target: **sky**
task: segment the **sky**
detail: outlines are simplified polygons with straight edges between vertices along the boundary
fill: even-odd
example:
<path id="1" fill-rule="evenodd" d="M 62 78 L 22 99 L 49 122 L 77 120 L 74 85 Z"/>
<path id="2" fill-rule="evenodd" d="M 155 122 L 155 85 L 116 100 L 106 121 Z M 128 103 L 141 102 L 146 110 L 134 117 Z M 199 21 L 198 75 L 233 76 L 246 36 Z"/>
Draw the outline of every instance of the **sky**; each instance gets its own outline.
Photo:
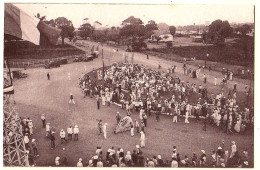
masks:
<path id="1" fill-rule="evenodd" d="M 43 16 L 46 16 L 47 20 L 54 19 L 58 17 L 65 17 L 73 22 L 74 27 L 78 28 L 83 22 L 83 18 L 89 18 L 90 22 L 99 21 L 103 26 L 107 25 L 111 27 L 112 26 L 119 26 L 122 22 L 122 21 L 130 16 L 133 16 L 139 18 L 146 24 L 149 20 L 153 20 L 157 23 L 163 22 L 169 25 L 180 26 L 198 24 L 205 24 L 208 20 L 210 23 L 216 19 L 227 20 L 231 23 L 234 22 L 238 23 L 254 22 L 254 6 L 245 4 L 240 5 L 236 4 L 228 5 L 227 4 L 223 5 L 218 4 L 218 5 L 209 4 L 205 5 L 187 5 L 189 4 L 181 5 L 182 4 L 174 5 L 147 5 L 107 4 L 14 4 L 18 7 L 30 15 L 34 16 L 32 15 L 39 13 Z"/>

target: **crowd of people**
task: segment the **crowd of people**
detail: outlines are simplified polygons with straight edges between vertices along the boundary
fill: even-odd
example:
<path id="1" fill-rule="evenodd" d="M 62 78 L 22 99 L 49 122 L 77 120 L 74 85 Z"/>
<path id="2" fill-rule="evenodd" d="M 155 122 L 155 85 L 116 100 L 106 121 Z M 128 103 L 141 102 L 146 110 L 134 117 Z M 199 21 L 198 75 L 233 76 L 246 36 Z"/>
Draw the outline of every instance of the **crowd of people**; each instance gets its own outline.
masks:
<path id="1" fill-rule="evenodd" d="M 218 127 L 226 133 L 243 132 L 253 125 L 253 113 L 251 109 L 247 108 L 242 109 L 237 105 L 236 98 L 237 88 L 235 84 L 233 89 L 226 95 L 222 89 L 217 95 L 208 95 L 207 88 L 187 81 L 185 82 L 178 77 L 173 77 L 172 73 L 175 72 L 176 66 L 171 67 L 167 72 L 153 70 L 142 65 L 132 64 L 115 63 L 107 69 L 94 71 L 93 78 L 88 74 L 82 74 L 79 84 L 84 96 L 95 97 L 97 102 L 97 110 L 101 106 L 109 106 L 113 103 L 119 106 L 127 111 L 127 116 L 131 116 L 133 112 L 139 112 L 140 124 L 136 119 L 131 125 L 131 136 L 134 136 L 134 128 L 140 135 L 140 143 L 131 151 L 126 152 L 121 148 L 110 147 L 104 155 L 101 146 L 98 146 L 94 156 L 87 160 L 80 158 L 76 165 L 78 167 L 183 167 L 249 167 L 248 151 L 244 150 L 241 154 L 238 150 L 235 142 L 233 141 L 231 147 L 226 147 L 223 140 L 218 148 L 209 153 L 202 149 L 200 154 L 193 152 L 190 158 L 187 155 L 181 156 L 176 146 L 173 146 L 172 155 L 169 159 L 163 159 L 161 155 L 154 156 L 147 158 L 144 157 L 143 149 L 145 146 L 145 129 L 148 117 L 155 113 L 157 122 L 162 114 L 172 116 L 172 123 L 178 123 L 181 117 L 185 117 L 184 123 L 189 123 L 189 118 L 194 118 L 198 120 L 203 119 L 203 129 L 206 130 L 206 124 L 209 123 Z M 39 156 L 37 146 L 38 141 L 33 138 L 33 121 L 29 118 L 20 118 L 25 146 L 28 154 L 29 165 L 33 166 L 36 165 L 35 158 Z M 72 141 L 74 135 L 74 141 L 78 141 L 79 128 L 76 124 L 75 126 L 69 126 L 66 130 L 61 129 L 59 133 L 61 146 L 65 142 Z M 46 118 L 44 114 L 41 115 L 42 126 L 46 132 L 46 136 L 50 141 L 51 149 L 55 149 L 55 137 L 56 131 L 54 127 L 51 127 L 50 123 L 46 123 Z M 58 155 L 54 160 L 55 166 L 67 166 L 67 159 L 65 156 L 62 161 Z M 200 71 L 194 71 L 184 68 L 184 74 L 194 78 L 198 78 Z M 99 131 L 104 134 L 106 140 L 106 123 L 102 126 L 102 120 L 98 120 L 98 125 Z M 72 93 L 70 93 L 69 103 L 75 103 Z M 121 119 L 121 115 L 117 112 L 116 117 L 117 124 Z M 207 82 L 205 74 L 203 80 L 205 84 Z M 68 78 L 70 81 L 70 74 Z M 229 77 L 224 79 L 231 79 Z"/>
<path id="2" fill-rule="evenodd" d="M 171 157 L 164 158 L 160 155 L 156 155 L 148 157 L 144 156 L 144 152 L 140 145 L 136 145 L 132 152 L 128 150 L 126 151 L 122 148 L 114 148 L 113 146 L 107 150 L 103 151 L 102 147 L 98 146 L 97 147 L 95 152 L 91 158 L 84 160 L 81 157 L 75 165 L 75 166 L 80 167 L 170 167 L 174 168 L 183 167 L 242 167 L 244 168 L 249 167 L 248 156 L 248 151 L 244 150 L 242 154 L 239 154 L 235 141 L 232 141 L 230 148 L 226 146 L 223 139 L 219 147 L 215 149 L 210 153 L 208 153 L 204 150 L 202 150 L 198 153 L 193 152 L 191 157 L 186 156 L 188 155 L 181 156 L 178 151 L 176 146 L 173 146 L 171 153 Z M 65 157 L 61 161 L 61 157 L 57 156 L 54 162 L 56 166 L 67 166 L 67 158 Z"/>
<path id="3" fill-rule="evenodd" d="M 242 133 L 252 126 L 253 122 L 253 113 L 251 109 L 247 108 L 241 109 L 237 103 L 237 88 L 235 84 L 233 89 L 227 94 L 225 94 L 223 89 L 215 95 L 214 94 L 208 95 L 208 91 L 206 86 L 198 85 L 194 83 L 186 82 L 182 81 L 179 77 L 174 77 L 169 73 L 174 73 L 175 67 L 171 67 L 168 73 L 161 71 L 156 71 L 141 65 L 133 64 L 114 63 L 110 68 L 104 70 L 104 76 L 102 70 L 96 70 L 93 77 L 82 74 L 79 85 L 82 89 L 83 96 L 97 97 L 97 107 L 99 108 L 100 104 L 110 106 L 111 102 L 118 105 L 123 109 L 125 109 L 130 115 L 132 111 L 140 112 L 141 123 L 148 116 L 155 113 L 158 120 L 161 114 L 172 115 L 174 123 L 177 123 L 181 116 L 185 117 L 185 123 L 189 123 L 189 118 L 193 117 L 197 119 L 204 118 L 204 130 L 206 130 L 206 124 L 209 123 L 218 127 L 226 133 L 231 133 L 235 132 Z"/>

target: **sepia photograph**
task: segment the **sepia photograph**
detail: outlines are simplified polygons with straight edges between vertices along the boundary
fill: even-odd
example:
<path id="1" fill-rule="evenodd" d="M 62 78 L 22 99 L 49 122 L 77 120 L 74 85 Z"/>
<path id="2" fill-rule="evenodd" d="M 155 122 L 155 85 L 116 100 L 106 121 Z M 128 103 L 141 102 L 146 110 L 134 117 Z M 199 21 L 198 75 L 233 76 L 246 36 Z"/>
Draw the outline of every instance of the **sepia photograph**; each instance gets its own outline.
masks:
<path id="1" fill-rule="evenodd" d="M 87 3 L 50 3 L 26 2 L 4 2 L 3 19 L 3 74 L 3 167 L 108 167 L 207 168 L 254 168 L 256 164 L 254 123 L 255 119 L 254 113 L 255 35 L 255 4 L 189 4 Z"/>

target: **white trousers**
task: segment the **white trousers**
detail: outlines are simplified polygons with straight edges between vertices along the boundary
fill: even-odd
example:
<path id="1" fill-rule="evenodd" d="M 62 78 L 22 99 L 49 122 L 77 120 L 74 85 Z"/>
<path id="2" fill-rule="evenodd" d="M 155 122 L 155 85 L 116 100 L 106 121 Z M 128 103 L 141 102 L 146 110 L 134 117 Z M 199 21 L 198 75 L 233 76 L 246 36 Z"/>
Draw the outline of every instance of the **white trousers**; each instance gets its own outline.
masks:
<path id="1" fill-rule="evenodd" d="M 185 123 L 189 123 L 188 118 L 188 116 L 186 116 L 185 119 Z"/>
<path id="2" fill-rule="evenodd" d="M 69 101 L 69 105 L 71 103 L 75 104 L 75 103 L 74 99 L 70 99 Z"/>
<path id="3" fill-rule="evenodd" d="M 177 116 L 174 116 L 173 119 L 173 123 L 177 123 Z"/>
<path id="4" fill-rule="evenodd" d="M 134 128 L 131 128 L 131 136 L 134 136 Z"/>

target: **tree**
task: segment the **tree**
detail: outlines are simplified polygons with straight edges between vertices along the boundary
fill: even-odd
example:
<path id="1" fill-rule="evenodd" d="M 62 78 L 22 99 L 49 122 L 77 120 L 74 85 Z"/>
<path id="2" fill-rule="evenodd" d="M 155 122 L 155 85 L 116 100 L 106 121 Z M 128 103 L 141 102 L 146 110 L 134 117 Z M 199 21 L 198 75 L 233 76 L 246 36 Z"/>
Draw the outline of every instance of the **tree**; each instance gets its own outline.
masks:
<path id="1" fill-rule="evenodd" d="M 212 41 L 213 39 L 214 41 L 217 45 L 222 44 L 224 43 L 224 39 L 231 35 L 231 34 L 233 30 L 228 21 L 216 20 L 212 22 L 209 26 L 209 30 L 208 34 Z"/>
<path id="2" fill-rule="evenodd" d="M 146 34 L 146 30 L 144 24 L 143 26 L 143 22 L 138 18 L 136 18 L 132 16 L 121 22 L 123 23 L 121 24 L 125 26 L 120 30 L 119 35 L 119 36 L 124 38 L 129 41 L 129 45 L 131 45 L 132 49 L 138 51 L 142 48 L 144 47 L 145 49 L 146 45 L 144 39 Z"/>
<path id="3" fill-rule="evenodd" d="M 155 40 L 156 39 L 157 44 L 158 46 L 159 42 L 162 38 L 160 36 L 156 35 L 154 35 Z"/>
<path id="4" fill-rule="evenodd" d="M 247 24 L 245 24 L 237 28 L 237 32 L 238 31 L 244 36 L 246 36 L 246 34 L 251 32 L 251 27 Z"/>
<path id="5" fill-rule="evenodd" d="M 113 41 L 113 42 L 117 43 L 118 47 L 119 46 L 120 38 L 120 34 L 119 36 L 120 30 L 120 29 L 113 26 L 108 30 L 107 34 L 107 38 L 109 41 Z"/>
<path id="6" fill-rule="evenodd" d="M 148 22 L 145 26 L 146 31 L 147 31 L 150 32 L 148 31 L 158 30 L 158 28 L 156 22 L 153 20 L 152 20 L 148 21 Z"/>
<path id="7" fill-rule="evenodd" d="M 170 26 L 169 29 L 170 33 L 174 38 L 174 36 L 176 32 L 176 27 L 174 26 Z"/>
<path id="8" fill-rule="evenodd" d="M 87 37 L 88 37 L 93 33 L 94 29 L 89 23 L 84 23 L 86 24 L 82 24 L 79 29 L 80 31 L 79 35 L 85 39 L 86 41 Z"/>
<path id="9" fill-rule="evenodd" d="M 74 34 L 74 30 L 75 30 L 73 25 L 71 21 L 64 17 L 59 17 L 54 20 L 56 26 L 60 29 L 61 29 L 61 31 L 60 35 L 62 39 L 62 45 L 64 45 L 64 40 L 66 37 L 70 37 L 70 41 L 72 36 L 73 38 Z"/>

